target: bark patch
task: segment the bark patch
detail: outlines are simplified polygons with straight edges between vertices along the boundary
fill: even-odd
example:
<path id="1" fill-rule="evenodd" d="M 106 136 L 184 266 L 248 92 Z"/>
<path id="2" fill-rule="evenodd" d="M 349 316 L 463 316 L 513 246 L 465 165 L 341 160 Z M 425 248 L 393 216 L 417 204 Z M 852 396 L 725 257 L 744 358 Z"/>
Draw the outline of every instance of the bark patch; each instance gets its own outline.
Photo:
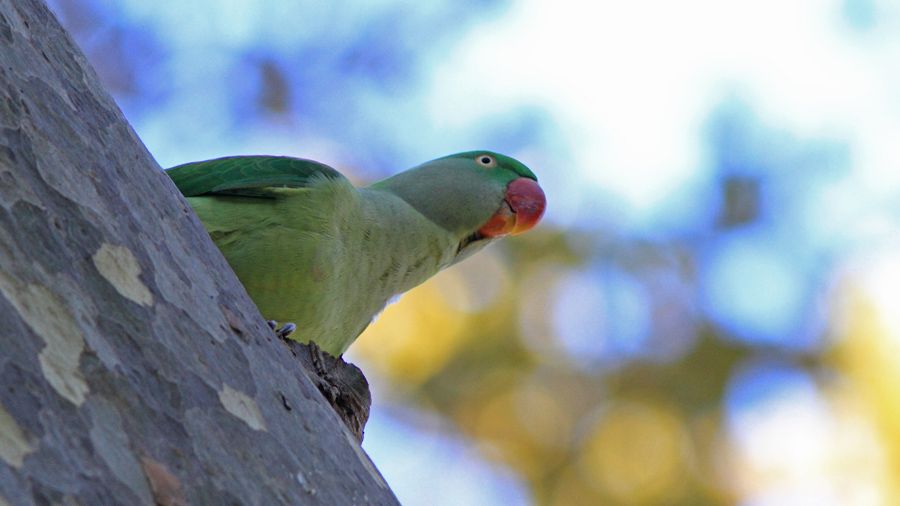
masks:
<path id="1" fill-rule="evenodd" d="M 141 305 L 150 307 L 153 303 L 153 298 L 152 294 L 145 284 L 140 280 L 141 268 L 133 253 L 126 247 L 104 243 L 92 257 L 94 265 L 103 277 L 123 296 Z"/>

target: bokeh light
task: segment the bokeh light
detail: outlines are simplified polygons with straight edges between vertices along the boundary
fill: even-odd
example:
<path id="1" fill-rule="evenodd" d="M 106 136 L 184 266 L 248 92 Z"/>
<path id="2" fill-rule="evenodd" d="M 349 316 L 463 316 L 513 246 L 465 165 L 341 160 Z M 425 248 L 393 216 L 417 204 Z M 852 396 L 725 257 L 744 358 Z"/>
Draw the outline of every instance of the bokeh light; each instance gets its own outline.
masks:
<path id="1" fill-rule="evenodd" d="M 685 491 L 690 459 L 686 430 L 678 414 L 657 403 L 653 404 L 632 402 L 609 407 L 589 433 L 577 465 L 585 481 L 616 503 L 627 502 L 639 504 L 677 502 Z"/>

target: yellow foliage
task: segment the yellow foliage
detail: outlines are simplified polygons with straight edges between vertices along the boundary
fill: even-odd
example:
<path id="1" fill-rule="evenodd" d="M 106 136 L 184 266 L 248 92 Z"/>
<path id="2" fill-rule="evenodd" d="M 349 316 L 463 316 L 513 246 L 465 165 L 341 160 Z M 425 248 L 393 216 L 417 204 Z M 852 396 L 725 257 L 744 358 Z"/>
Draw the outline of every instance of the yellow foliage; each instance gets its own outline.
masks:
<path id="1" fill-rule="evenodd" d="M 350 350 L 352 354 L 361 356 L 363 361 L 399 384 L 412 388 L 438 372 L 472 337 L 473 315 L 492 311 L 498 303 L 506 300 L 505 293 L 509 290 L 508 274 L 497 256 L 488 251 L 474 257 L 451 269 L 442 272 L 427 282 L 404 295 L 401 302 L 389 305 L 383 313 L 360 337 Z M 492 318 L 480 323 L 495 324 L 503 318 Z"/>
<path id="2" fill-rule="evenodd" d="M 613 405 L 603 413 L 586 438 L 578 464 L 578 468 L 584 480 L 598 491 L 620 503 L 631 504 L 666 504 L 674 502 L 685 492 L 690 447 L 685 426 L 680 415 L 672 409 L 648 402 L 625 402 Z"/>
<path id="3" fill-rule="evenodd" d="M 879 446 L 887 455 L 890 476 L 900 477 L 900 332 L 900 315 L 888 308 L 895 309 L 900 300 L 900 286 L 894 286 L 886 292 L 871 284 L 883 285 L 885 281 L 891 282 L 891 278 L 883 276 L 875 265 L 873 276 L 868 279 L 848 279 L 841 287 L 841 313 L 835 317 L 839 343 L 835 351 L 835 361 L 852 383 L 854 405 L 859 415 L 874 423 L 879 432 L 881 440 Z M 881 485 L 889 504 L 900 503 L 900 479 L 882 481 Z"/>
<path id="4" fill-rule="evenodd" d="M 564 407 L 559 396 L 532 382 L 521 382 L 508 389 L 502 390 L 477 404 L 468 403 L 467 407 L 475 412 L 467 428 L 477 440 L 484 442 L 503 462 L 533 480 L 540 480 L 554 464 L 564 460 L 569 445 L 573 423 L 573 414 Z"/>
<path id="5" fill-rule="evenodd" d="M 406 294 L 401 304 L 390 305 L 384 312 L 360 337 L 352 347 L 353 353 L 361 356 L 368 366 L 377 368 L 379 373 L 391 378 L 397 383 L 411 388 L 425 380 L 443 366 L 455 353 L 465 340 L 463 314 L 448 307 L 433 279 Z M 453 272 L 445 272 L 445 283 L 453 283 Z"/>

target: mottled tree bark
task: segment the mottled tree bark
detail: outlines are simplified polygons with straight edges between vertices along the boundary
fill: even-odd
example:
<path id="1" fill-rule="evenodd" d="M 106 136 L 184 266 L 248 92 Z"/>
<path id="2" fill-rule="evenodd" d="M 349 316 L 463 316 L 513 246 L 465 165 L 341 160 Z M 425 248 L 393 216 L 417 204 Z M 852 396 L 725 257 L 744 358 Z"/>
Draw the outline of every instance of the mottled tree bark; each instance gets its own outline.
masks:
<path id="1" fill-rule="evenodd" d="M 396 504 L 395 498 L 373 465 L 300 367 L 284 343 L 275 338 L 177 190 L 143 147 L 66 33 L 40 0 L 0 0 L 0 505 L 57 504 Z"/>

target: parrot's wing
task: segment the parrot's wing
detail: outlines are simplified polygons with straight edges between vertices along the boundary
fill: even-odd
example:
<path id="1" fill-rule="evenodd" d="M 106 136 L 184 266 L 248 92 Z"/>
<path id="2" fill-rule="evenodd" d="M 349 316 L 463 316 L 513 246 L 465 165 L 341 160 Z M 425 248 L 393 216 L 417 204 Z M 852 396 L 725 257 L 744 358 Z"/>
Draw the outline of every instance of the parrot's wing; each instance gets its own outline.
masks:
<path id="1" fill-rule="evenodd" d="M 235 156 L 179 165 L 166 171 L 181 192 L 187 197 L 213 194 L 255 197 L 266 197 L 271 195 L 267 190 L 274 188 L 301 188 L 323 179 L 345 180 L 344 176 L 331 167 L 315 161 L 297 158 L 272 156 Z"/>

